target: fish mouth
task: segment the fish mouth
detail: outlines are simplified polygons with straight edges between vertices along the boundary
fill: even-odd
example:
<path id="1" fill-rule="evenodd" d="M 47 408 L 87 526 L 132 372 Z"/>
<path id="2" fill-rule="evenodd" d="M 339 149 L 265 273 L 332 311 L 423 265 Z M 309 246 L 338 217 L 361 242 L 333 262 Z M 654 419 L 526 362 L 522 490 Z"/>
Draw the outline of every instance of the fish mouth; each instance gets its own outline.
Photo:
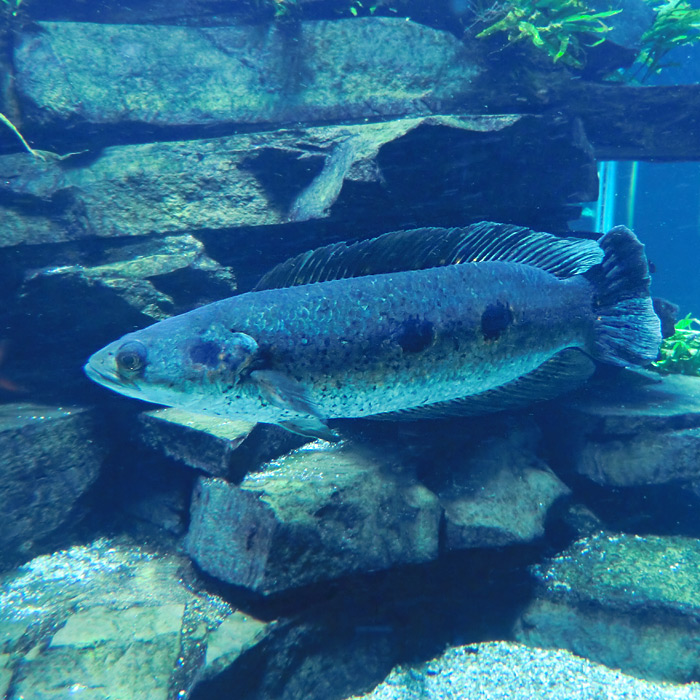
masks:
<path id="1" fill-rule="evenodd" d="M 127 390 L 131 393 L 141 392 L 141 389 L 135 385 L 127 386 L 122 378 L 114 372 L 102 369 L 97 367 L 89 360 L 83 368 L 86 375 L 93 381 L 108 388 L 115 389 L 121 392 Z"/>

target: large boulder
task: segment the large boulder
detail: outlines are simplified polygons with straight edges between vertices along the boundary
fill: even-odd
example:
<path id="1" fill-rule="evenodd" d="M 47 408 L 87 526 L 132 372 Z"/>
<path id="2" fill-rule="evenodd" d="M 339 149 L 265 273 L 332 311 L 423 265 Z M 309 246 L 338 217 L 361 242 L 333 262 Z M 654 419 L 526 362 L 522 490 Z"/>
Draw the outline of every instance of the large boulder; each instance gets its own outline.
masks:
<path id="1" fill-rule="evenodd" d="M 382 461 L 357 449 L 320 446 L 313 443 L 268 465 L 261 471 L 248 474 L 238 487 L 220 479 L 201 478 L 193 495 L 190 529 L 186 538 L 186 550 L 204 570 L 223 581 L 244 587 L 260 594 L 276 593 L 356 572 L 371 572 L 404 564 L 430 561 L 436 558 L 441 510 L 436 496 L 414 480 L 391 472 Z"/>
<path id="2" fill-rule="evenodd" d="M 0 404 L 0 508 L 2 512 L 2 527 L 0 531 L 0 559 L 6 563 L 15 555 L 25 555 L 33 550 L 34 545 L 78 518 L 77 503 L 99 476 L 105 450 L 101 438 L 96 429 L 93 411 L 82 408 L 68 408 L 21 403 Z"/>
<path id="3" fill-rule="evenodd" d="M 221 477 L 232 482 L 240 481 L 248 471 L 271 459 L 275 458 L 294 448 L 301 446 L 306 440 L 281 428 L 267 424 L 258 424 L 237 420 L 227 420 L 222 417 L 192 413 L 174 408 L 167 408 L 142 413 L 139 417 L 141 428 L 139 436 L 145 444 L 193 468 L 214 476 Z"/>
<path id="4" fill-rule="evenodd" d="M 700 584 L 700 541 L 689 538 L 600 533 L 576 542 L 566 550 L 535 570 L 538 586 L 536 597 L 523 613 L 515 634 L 518 640 L 533 646 L 568 649 L 579 655 L 639 677 L 687 683 L 700 677 L 700 662 L 696 652 L 700 639 L 700 629 L 697 622 L 700 611 L 696 593 Z"/>
<path id="5" fill-rule="evenodd" d="M 235 609 L 219 597 L 205 592 L 185 558 L 159 553 L 126 541 L 101 539 L 49 555 L 40 556 L 0 579 L 0 636 L 4 656 L 0 684 L 4 681 L 7 700 L 55 700 L 59 698 L 88 697 L 92 700 L 165 700 L 188 697 L 196 684 L 221 672 L 264 638 L 268 625 Z"/>
<path id="6" fill-rule="evenodd" d="M 447 548 L 454 549 L 477 547 L 495 547 L 529 543 L 544 537 L 545 523 L 551 508 L 558 500 L 569 493 L 569 489 L 536 454 L 534 447 L 538 434 L 534 426 L 527 426 L 474 444 L 473 448 L 459 463 L 454 465 L 445 484 L 438 492 L 441 504 L 445 510 Z"/>

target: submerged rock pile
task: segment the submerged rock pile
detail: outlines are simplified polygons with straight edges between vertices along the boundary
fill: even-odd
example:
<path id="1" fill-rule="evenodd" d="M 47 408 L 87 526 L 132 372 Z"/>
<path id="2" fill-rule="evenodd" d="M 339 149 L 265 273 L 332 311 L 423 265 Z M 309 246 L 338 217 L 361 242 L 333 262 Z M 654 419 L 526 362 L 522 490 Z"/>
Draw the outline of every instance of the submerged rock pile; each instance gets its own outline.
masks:
<path id="1" fill-rule="evenodd" d="M 0 577 L 0 637 L 3 651 L 0 672 L 0 693 L 3 698 L 45 700 L 61 697 L 96 697 L 112 700 L 167 700 L 188 695 L 196 683 L 222 670 L 265 637 L 269 625 L 234 609 L 221 598 L 196 588 L 197 581 L 186 558 L 154 552 L 123 539 L 114 541 L 104 539 L 35 558 L 12 573 Z"/>
<path id="2" fill-rule="evenodd" d="M 13 23 L 2 108 L 32 144 L 27 153 L 8 129 L 0 143 L 0 414 L 0 696 L 8 700 L 88 697 L 92 700 L 211 700 L 234 695 L 242 700 L 341 700 L 374 689 L 364 698 L 481 697 L 592 698 L 609 691 L 626 698 L 700 698 L 696 685 L 668 686 L 698 680 L 696 600 L 700 532 L 695 515 L 700 495 L 700 379 L 621 373 L 558 402 L 502 416 L 399 424 L 337 423 L 342 443 L 312 442 L 272 426 L 194 416 L 172 409 L 145 408 L 89 385 L 80 368 L 93 351 L 127 331 L 250 288 L 275 263 L 320 244 L 371 236 L 393 228 L 462 225 L 485 218 L 561 232 L 597 194 L 595 155 L 580 115 L 553 102 L 545 83 L 504 76 L 457 34 L 402 17 L 337 18 L 327 0 L 323 18 L 269 21 L 281 3 L 219 3 L 208 0 L 148 1 L 128 15 L 124 5 L 37 2 Z M 425 15 L 424 3 L 413 3 L 416 18 Z"/>

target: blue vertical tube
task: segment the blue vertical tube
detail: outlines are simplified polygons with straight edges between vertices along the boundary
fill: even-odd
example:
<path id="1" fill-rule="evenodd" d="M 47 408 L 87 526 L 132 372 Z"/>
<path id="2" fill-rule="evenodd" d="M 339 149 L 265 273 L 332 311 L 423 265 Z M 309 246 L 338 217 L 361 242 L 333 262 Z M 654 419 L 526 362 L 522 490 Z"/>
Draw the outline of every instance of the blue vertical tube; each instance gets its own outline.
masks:
<path id="1" fill-rule="evenodd" d="M 618 163 L 615 161 L 602 161 L 599 165 L 598 173 L 599 177 L 599 193 L 596 211 L 596 232 L 602 233 L 609 230 L 614 226 L 615 218 L 615 210 L 617 169 Z"/>

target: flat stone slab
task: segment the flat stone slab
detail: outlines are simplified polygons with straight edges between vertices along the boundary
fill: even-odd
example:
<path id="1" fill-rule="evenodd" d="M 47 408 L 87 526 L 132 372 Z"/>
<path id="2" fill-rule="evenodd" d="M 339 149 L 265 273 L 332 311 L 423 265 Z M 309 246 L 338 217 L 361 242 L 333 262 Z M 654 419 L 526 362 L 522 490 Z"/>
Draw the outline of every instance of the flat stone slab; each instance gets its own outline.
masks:
<path id="1" fill-rule="evenodd" d="M 429 561 L 437 557 L 439 524 L 441 512 L 437 497 L 423 486 L 405 477 L 394 476 L 377 459 L 350 448 L 328 447 L 321 443 L 313 443 L 270 464 L 262 471 L 248 474 L 238 487 L 219 479 L 201 478 L 193 495 L 190 529 L 186 538 L 186 549 L 199 566 L 215 577 L 261 594 L 275 593 L 357 572 L 370 572 L 404 564 Z"/>
<path id="2" fill-rule="evenodd" d="M 684 615 L 700 615 L 700 601 L 695 592 L 700 589 L 700 540 L 682 537 L 666 537 L 600 533 L 592 537 L 580 540 L 537 571 L 537 577 L 551 597 L 579 602 L 593 602 L 606 607 L 624 610 L 653 609 Z"/>
<path id="3" fill-rule="evenodd" d="M 103 539 L 37 558 L 0 578 L 0 640 L 8 700 L 54 700 L 58 698 L 83 697 L 93 700 L 159 700 L 186 699 L 198 681 L 213 677 L 266 636 L 267 624 L 236 610 L 221 599 L 200 589 L 188 561 L 178 556 L 157 553 L 124 541 Z"/>
<path id="4" fill-rule="evenodd" d="M 396 119 L 377 123 L 312 127 L 239 134 L 219 138 L 113 146 L 102 149 L 98 158 L 77 156 L 72 159 L 40 161 L 26 152 L 0 156 L 0 246 L 70 241 L 89 237 L 108 238 L 227 231 L 331 218 L 339 222 L 353 223 L 353 236 L 363 235 L 362 222 L 369 232 L 377 230 L 376 211 L 381 211 L 382 226 L 400 226 L 410 208 L 412 225 L 462 225 L 469 219 L 511 220 L 537 227 L 533 215 L 557 222 L 576 215 L 569 202 L 587 191 L 593 200 L 597 188 L 593 157 L 572 123 L 542 117 L 509 115 L 473 116 L 466 114 Z M 536 184 L 526 178 L 512 179 L 507 203 L 502 200 L 503 170 L 540 169 L 553 160 L 569 163 L 567 169 L 541 175 Z M 235 243 L 242 267 L 249 263 L 244 244 Z M 523 144 L 542 139 L 542 148 L 536 155 Z M 470 171 L 470 187 L 464 187 L 464 171 Z"/>
<path id="5" fill-rule="evenodd" d="M 228 420 L 215 416 L 194 414 L 175 408 L 166 408 L 142 413 L 138 418 L 143 426 L 140 436 L 144 443 L 189 466 L 214 476 L 218 476 L 232 482 L 239 481 L 249 469 L 258 467 L 260 463 L 279 456 L 303 443 L 304 439 L 274 426 L 235 420 Z"/>
<path id="6" fill-rule="evenodd" d="M 8 316 L 4 320 L 9 345 L 7 364 L 8 372 L 29 390 L 39 390 L 43 394 L 84 403 L 87 383 L 82 368 L 90 354 L 125 333 L 203 304 L 233 295 L 236 290 L 236 281 L 231 271 L 217 263 L 206 254 L 203 243 L 189 234 L 175 236 L 143 237 L 117 242 L 111 240 L 100 246 L 99 261 L 96 265 L 96 247 L 83 246 L 84 264 L 37 266 L 24 272 L 23 281 L 3 312 Z M 21 268 L 12 270 L 14 275 L 21 275 Z M 40 360 L 50 356 L 50 363 Z M 41 323 L 35 322 L 40 313 Z"/>
<path id="7" fill-rule="evenodd" d="M 81 313 L 77 315 L 85 325 L 95 326 L 98 307 L 106 317 L 119 317 L 115 307 L 129 307 L 132 314 L 153 321 L 162 320 L 181 310 L 184 305 L 196 303 L 201 304 L 234 294 L 237 290 L 234 275 L 205 254 L 203 243 L 189 234 L 138 239 L 116 251 L 105 251 L 105 257 L 113 257 L 116 253 L 120 258 L 90 266 L 81 264 L 50 267 L 29 272 L 21 289 L 21 307 L 43 304 L 48 297 L 55 300 L 51 313 L 55 314 L 63 301 L 69 309 L 74 308 L 76 299 L 81 299 Z M 178 287 L 188 290 L 195 287 L 200 293 L 197 297 L 185 296 Z M 70 332 L 74 334 L 81 324 L 77 320 L 71 324 Z M 84 312 L 93 305 L 97 311 L 89 316 Z"/>
<path id="8" fill-rule="evenodd" d="M 640 677 L 685 682 L 697 678 L 700 673 L 700 661 L 695 650 L 700 643 L 700 605 L 696 593 L 700 584 L 700 540 L 681 537 L 663 537 L 600 533 L 578 541 L 548 563 L 534 569 L 539 585 L 537 596 L 523 614 L 516 636 L 518 640 L 536 646 L 568 648 L 575 653 Z"/>
<path id="9" fill-rule="evenodd" d="M 345 178 L 378 180 L 378 173 L 350 175 L 352 165 L 372 161 L 381 146 L 421 125 L 421 118 L 378 124 L 261 132 L 209 139 L 105 147 L 97 160 L 66 169 L 61 161 L 38 161 L 28 154 L 16 154 L 0 157 L 0 170 L 10 205 L 0 209 L 0 245 L 64 241 L 87 236 L 116 237 L 274 225 L 288 222 L 294 213 L 294 219 L 322 217 L 337 198 Z M 37 204 L 53 200 L 60 204 L 53 216 L 36 216 Z M 512 124 L 518 118 L 501 119 L 496 128 Z M 333 152 L 344 145 L 343 154 Z"/>
<path id="10" fill-rule="evenodd" d="M 176 408 L 165 408 L 140 414 L 139 419 L 143 427 L 141 438 L 149 446 L 163 450 L 165 454 L 214 476 L 227 477 L 230 471 L 232 454 L 250 434 L 256 424 L 242 421 L 232 421 L 213 416 L 193 414 Z"/>
<path id="11" fill-rule="evenodd" d="M 373 18 L 215 27 L 149 26 L 62 22 L 44 22 L 19 36 L 14 53 L 15 79 L 20 105 L 28 121 L 47 129 L 79 124 L 117 127 L 132 135 L 136 127 L 179 127 L 359 120 L 428 111 L 448 105 L 464 104 L 478 71 L 465 46 L 453 35 L 399 18 Z"/>
<path id="12" fill-rule="evenodd" d="M 442 656 L 417 666 L 400 666 L 394 669 L 384 682 L 371 692 L 347 700 L 459 700 L 482 698 L 492 700 L 591 700 L 595 698 L 618 698 L 628 700 L 695 700 L 700 697 L 700 686 L 695 683 L 683 686 L 643 681 L 578 657 L 567 651 L 536 649 L 508 642 L 490 642 L 450 648 Z"/>
<path id="13" fill-rule="evenodd" d="M 606 436 L 625 436 L 644 431 L 691 427 L 700 427 L 700 378 L 676 374 L 662 375 L 650 372 L 642 373 L 626 373 L 628 378 L 620 382 L 609 382 L 606 387 L 597 385 L 594 392 L 567 404 L 590 421 L 589 431 Z"/>
<path id="14" fill-rule="evenodd" d="M 599 484 L 617 487 L 638 486 L 676 482 L 697 482 L 700 477 L 700 379 L 681 375 L 652 375 L 646 379 L 641 377 L 627 382 L 616 382 L 607 390 L 597 390 L 585 398 L 574 401 L 560 417 L 560 433 L 566 436 L 567 445 L 561 447 L 571 467 Z"/>
<path id="15" fill-rule="evenodd" d="M 0 552 L 30 552 L 35 542 L 46 537 L 68 522 L 78 499 L 96 480 L 100 471 L 104 450 L 95 432 L 93 412 L 87 409 L 37 405 L 28 403 L 0 404 L 0 500 L 3 524 L 0 530 Z"/>

